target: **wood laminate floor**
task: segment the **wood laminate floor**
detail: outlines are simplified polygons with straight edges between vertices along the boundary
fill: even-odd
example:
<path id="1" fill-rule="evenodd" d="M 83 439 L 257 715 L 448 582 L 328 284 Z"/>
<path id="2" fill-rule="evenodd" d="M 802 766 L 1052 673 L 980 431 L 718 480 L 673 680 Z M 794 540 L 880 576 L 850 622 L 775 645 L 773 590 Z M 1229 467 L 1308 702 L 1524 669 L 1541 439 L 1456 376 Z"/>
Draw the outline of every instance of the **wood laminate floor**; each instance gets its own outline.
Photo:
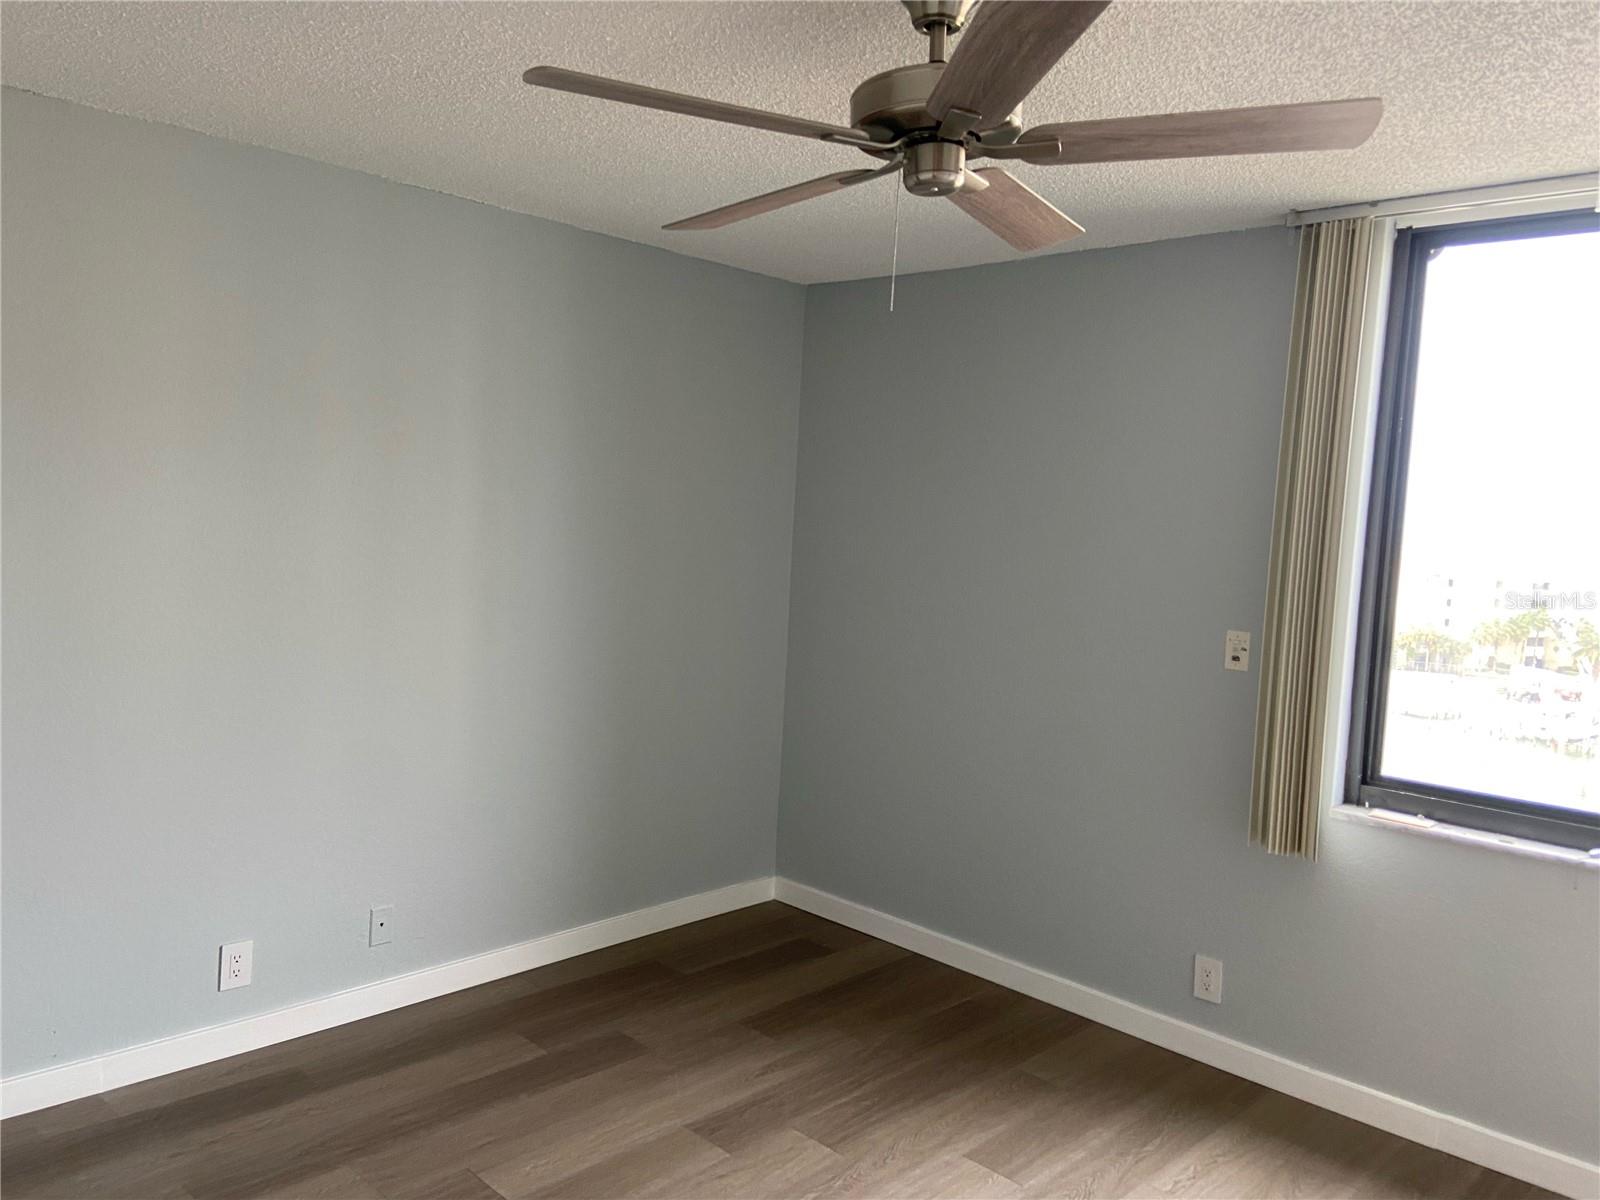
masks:
<path id="1" fill-rule="evenodd" d="M 0 1180 L 7 1200 L 41 1197 L 516 1199 L 532 1197 L 1520 1197 L 1546 1195 L 1531 1186 L 1347 1120 L 781 904 L 767 903 L 215 1064 L 6 1121 L 0 1128 Z"/>

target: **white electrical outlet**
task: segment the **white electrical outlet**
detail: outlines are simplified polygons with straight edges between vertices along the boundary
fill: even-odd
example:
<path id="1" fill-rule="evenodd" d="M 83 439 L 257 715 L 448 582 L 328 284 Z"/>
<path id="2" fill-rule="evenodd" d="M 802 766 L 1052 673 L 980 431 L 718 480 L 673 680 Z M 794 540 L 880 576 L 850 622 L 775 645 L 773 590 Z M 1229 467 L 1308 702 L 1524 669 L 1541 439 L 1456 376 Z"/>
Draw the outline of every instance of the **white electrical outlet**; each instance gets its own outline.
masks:
<path id="1" fill-rule="evenodd" d="M 1194 982 L 1193 991 L 1195 997 L 1219 1005 L 1222 1001 L 1223 965 L 1221 961 L 1196 954 L 1194 961 Z"/>
<path id="2" fill-rule="evenodd" d="M 251 982 L 253 961 L 253 941 L 246 941 L 223 945 L 220 952 L 218 991 L 248 986 Z"/>
<path id="3" fill-rule="evenodd" d="M 1251 637 L 1249 631 L 1228 630 L 1225 639 L 1225 669 L 1237 671 L 1249 671 L 1250 644 Z"/>
<path id="4" fill-rule="evenodd" d="M 372 907 L 369 916 L 369 946 L 374 947 L 392 943 L 392 933 L 393 905 Z"/>

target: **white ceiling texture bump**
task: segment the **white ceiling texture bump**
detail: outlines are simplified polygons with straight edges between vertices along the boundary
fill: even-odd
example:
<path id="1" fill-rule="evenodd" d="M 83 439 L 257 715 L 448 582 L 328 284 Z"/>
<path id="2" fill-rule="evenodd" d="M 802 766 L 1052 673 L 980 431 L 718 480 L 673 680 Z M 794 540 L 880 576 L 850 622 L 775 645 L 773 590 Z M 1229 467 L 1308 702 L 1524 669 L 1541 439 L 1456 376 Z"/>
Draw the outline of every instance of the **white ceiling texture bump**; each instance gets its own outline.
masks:
<path id="1" fill-rule="evenodd" d="M 663 223 L 814 176 L 871 164 L 852 149 L 530 88 L 519 80 L 525 66 L 546 63 L 844 124 L 850 90 L 870 73 L 925 58 L 925 43 L 893 0 L 855 2 L 369 3 L 9 2 L 0 7 L 0 80 L 11 86 L 291 153 L 787 279 L 814 282 L 887 274 L 895 185 L 886 179 L 715 231 L 665 233 Z M 1375 136 L 1358 151 L 1064 167 L 1012 166 L 1017 175 L 1089 230 L 1064 251 L 1273 224 L 1289 210 L 1595 170 L 1600 119 L 1600 4 L 1577 2 L 1279 2 L 1119 0 L 1041 84 L 1022 110 L 1026 123 L 1377 95 L 1387 110 Z M 900 270 L 909 272 L 1010 260 L 1018 255 L 944 199 L 902 196 Z"/>

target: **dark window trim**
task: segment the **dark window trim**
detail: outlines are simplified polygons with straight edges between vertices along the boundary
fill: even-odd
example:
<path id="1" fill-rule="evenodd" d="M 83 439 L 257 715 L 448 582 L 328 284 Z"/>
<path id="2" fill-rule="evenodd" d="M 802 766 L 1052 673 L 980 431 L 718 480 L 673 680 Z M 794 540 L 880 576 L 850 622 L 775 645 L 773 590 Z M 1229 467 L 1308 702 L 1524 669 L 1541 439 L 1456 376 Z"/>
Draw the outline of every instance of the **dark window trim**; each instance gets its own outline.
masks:
<path id="1" fill-rule="evenodd" d="M 1588 210 L 1400 231 L 1395 238 L 1374 448 L 1371 495 L 1360 591 L 1355 673 L 1345 794 L 1346 803 L 1403 811 L 1453 824 L 1579 849 L 1600 847 L 1600 816 L 1507 798 L 1383 776 L 1380 771 L 1389 653 L 1393 638 L 1395 586 L 1402 531 L 1418 346 L 1428 261 L 1444 246 L 1600 230 L 1600 214 Z"/>

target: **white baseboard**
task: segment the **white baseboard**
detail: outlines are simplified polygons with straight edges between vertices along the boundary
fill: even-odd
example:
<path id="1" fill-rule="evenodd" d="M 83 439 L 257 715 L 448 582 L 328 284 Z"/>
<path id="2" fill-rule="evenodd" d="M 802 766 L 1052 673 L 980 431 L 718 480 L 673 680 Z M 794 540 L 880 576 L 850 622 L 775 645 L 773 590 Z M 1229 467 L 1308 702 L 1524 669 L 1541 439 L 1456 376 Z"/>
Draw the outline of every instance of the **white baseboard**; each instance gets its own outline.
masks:
<path id="1" fill-rule="evenodd" d="M 776 899 L 855 929 L 1315 1105 L 1579 1200 L 1600 1196 L 1600 1166 L 1495 1131 L 1262 1050 L 832 894 L 780 877 L 775 888 Z"/>
<path id="2" fill-rule="evenodd" d="M 774 879 L 764 877 L 662 903 L 482 954 L 346 990 L 297 1005 L 0 1081 L 0 1116 L 14 1116 L 221 1059 L 441 996 L 585 953 L 774 898 Z"/>

